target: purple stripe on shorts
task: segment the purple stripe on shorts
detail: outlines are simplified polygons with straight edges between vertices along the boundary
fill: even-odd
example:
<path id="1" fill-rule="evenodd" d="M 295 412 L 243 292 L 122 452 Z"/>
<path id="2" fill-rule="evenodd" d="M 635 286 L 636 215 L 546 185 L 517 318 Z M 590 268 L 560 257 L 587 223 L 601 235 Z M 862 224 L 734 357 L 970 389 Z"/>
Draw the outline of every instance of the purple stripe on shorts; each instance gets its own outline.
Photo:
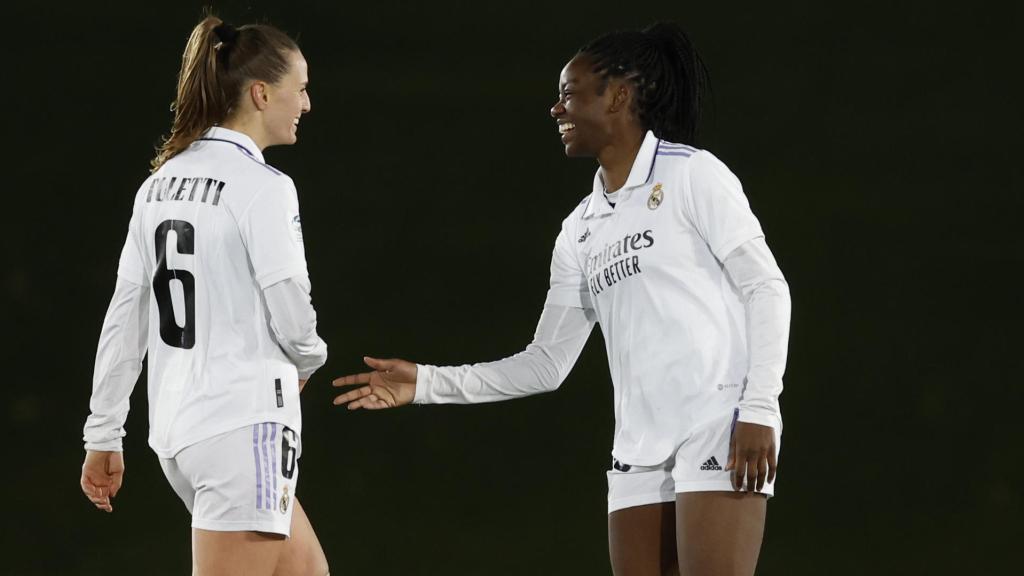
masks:
<path id="1" fill-rule="evenodd" d="M 273 480 L 273 497 L 271 501 L 273 503 L 277 503 L 277 491 L 276 480 L 278 473 L 278 462 L 276 450 L 276 433 L 278 424 L 275 423 L 271 424 L 272 429 L 271 446 L 271 456 L 272 472 L 271 476 Z"/>
<path id="2" fill-rule="evenodd" d="M 265 423 L 261 425 L 263 426 L 262 448 L 265 466 L 264 471 L 264 492 L 266 499 L 266 509 L 272 509 L 273 504 L 272 503 L 270 491 L 270 466 L 267 443 L 268 445 L 269 434 L 267 429 L 269 424 Z"/>
<path id="3" fill-rule="evenodd" d="M 261 509 L 262 505 L 261 492 L 262 492 L 261 479 L 261 472 L 259 451 L 258 444 L 259 432 L 258 425 L 253 424 L 253 449 L 256 471 L 256 509 Z"/>
<path id="4" fill-rule="evenodd" d="M 688 157 L 692 155 L 691 153 L 675 152 L 658 152 L 657 155 L 660 156 L 675 156 Z"/>

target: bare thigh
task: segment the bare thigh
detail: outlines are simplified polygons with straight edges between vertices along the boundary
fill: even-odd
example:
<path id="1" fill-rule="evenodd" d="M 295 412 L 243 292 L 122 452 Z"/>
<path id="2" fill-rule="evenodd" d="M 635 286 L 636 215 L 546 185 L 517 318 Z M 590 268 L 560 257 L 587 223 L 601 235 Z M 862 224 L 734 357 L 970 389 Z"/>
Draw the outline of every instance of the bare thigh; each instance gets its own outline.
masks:
<path id="1" fill-rule="evenodd" d="M 662 503 L 631 507 L 616 511 L 609 515 L 609 547 L 611 564 L 615 576 L 662 576 L 677 575 L 675 524 L 675 502 Z"/>
<path id="2" fill-rule="evenodd" d="M 286 541 L 283 535 L 250 531 L 213 531 L 193 528 L 193 576 L 272 576 Z"/>
<path id="3" fill-rule="evenodd" d="M 752 576 L 755 570 L 764 532 L 767 498 L 761 494 L 742 492 L 693 492 L 677 494 L 676 507 L 676 533 L 680 574 L 684 576 Z"/>
<path id="4" fill-rule="evenodd" d="M 193 576 L 326 576 L 329 572 L 327 562 L 319 542 L 305 513 L 298 501 L 294 500 L 295 507 L 291 522 L 291 537 L 286 539 L 283 535 L 256 531 L 214 531 L 193 529 Z"/>
<path id="5" fill-rule="evenodd" d="M 325 576 L 329 574 L 329 568 L 325 555 L 309 520 L 299 502 L 295 498 L 291 526 L 291 536 L 285 543 L 277 564 L 277 569 L 273 572 L 273 576 Z"/>

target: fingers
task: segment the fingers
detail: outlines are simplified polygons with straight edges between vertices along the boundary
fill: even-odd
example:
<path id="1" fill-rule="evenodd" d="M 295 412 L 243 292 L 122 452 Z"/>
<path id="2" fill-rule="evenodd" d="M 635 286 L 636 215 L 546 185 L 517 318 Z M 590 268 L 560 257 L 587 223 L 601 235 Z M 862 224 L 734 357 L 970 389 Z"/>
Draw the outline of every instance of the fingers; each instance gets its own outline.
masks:
<path id="1" fill-rule="evenodd" d="M 372 373 L 362 373 L 340 377 L 332 381 L 332 385 L 335 387 L 339 387 L 362 384 L 369 384 Z"/>
<path id="2" fill-rule="evenodd" d="M 361 399 L 369 396 L 373 394 L 373 390 L 371 386 L 364 386 L 364 387 L 351 390 L 343 394 L 337 396 L 333 401 L 333 405 L 338 405 L 357 402 Z M 351 406 L 350 404 L 350 409 L 355 409 Z"/>
<path id="3" fill-rule="evenodd" d="M 744 458 L 737 458 L 734 454 L 735 463 L 734 461 L 732 471 L 730 476 L 733 489 L 737 491 L 741 491 L 744 483 L 746 471 L 746 463 Z"/>
<path id="4" fill-rule="evenodd" d="M 375 370 L 380 371 L 387 372 L 395 368 L 399 362 L 397 359 L 379 359 L 367 356 L 364 356 L 363 360 L 367 365 Z"/>
<path id="5" fill-rule="evenodd" d="M 751 458 L 746 460 L 746 492 L 754 492 L 756 487 L 758 472 L 758 464 L 757 464 L 759 457 Z"/>
<path id="6" fill-rule="evenodd" d="M 767 457 L 761 457 L 757 459 L 756 476 L 756 491 L 761 492 L 764 486 L 768 471 Z"/>
<path id="7" fill-rule="evenodd" d="M 80 482 L 84 495 L 99 509 L 108 512 L 112 512 L 112 506 L 110 502 L 110 493 L 108 485 L 109 478 L 92 478 L 84 474 Z"/>
<path id="8" fill-rule="evenodd" d="M 776 452 L 774 444 L 769 451 L 767 460 L 768 466 L 768 472 L 767 483 L 773 483 L 775 478 L 777 467 L 777 463 Z"/>

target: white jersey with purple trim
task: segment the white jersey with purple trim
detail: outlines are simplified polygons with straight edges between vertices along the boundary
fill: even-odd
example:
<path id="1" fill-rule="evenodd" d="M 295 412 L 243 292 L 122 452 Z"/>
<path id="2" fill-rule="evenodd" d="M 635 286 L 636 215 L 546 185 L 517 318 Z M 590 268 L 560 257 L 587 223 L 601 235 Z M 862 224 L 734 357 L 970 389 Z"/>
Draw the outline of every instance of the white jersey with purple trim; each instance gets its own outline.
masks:
<path id="1" fill-rule="evenodd" d="M 261 422 L 277 422 L 299 432 L 301 425 L 297 371 L 274 337 L 261 290 L 283 280 L 307 275 L 296 190 L 291 179 L 265 163 L 261 152 L 249 136 L 216 126 L 150 176 L 138 191 L 117 274 L 131 283 L 149 287 L 148 387 L 151 447 L 163 458 L 171 457 L 182 448 L 220 433 Z"/>
<path id="2" fill-rule="evenodd" d="M 750 209 L 739 182 L 729 169 L 709 152 L 660 140 L 648 131 L 625 185 L 609 201 L 598 171 L 592 192 L 564 222 L 554 249 L 548 304 L 593 309 L 603 330 L 614 389 L 615 430 L 613 456 L 620 461 L 635 465 L 654 465 L 666 460 L 698 426 L 742 406 L 748 363 L 746 314 L 739 290 L 731 284 L 722 264 L 728 254 L 744 243 L 763 236 L 760 224 Z M 778 431 L 782 427 L 776 397 L 762 414 Z"/>

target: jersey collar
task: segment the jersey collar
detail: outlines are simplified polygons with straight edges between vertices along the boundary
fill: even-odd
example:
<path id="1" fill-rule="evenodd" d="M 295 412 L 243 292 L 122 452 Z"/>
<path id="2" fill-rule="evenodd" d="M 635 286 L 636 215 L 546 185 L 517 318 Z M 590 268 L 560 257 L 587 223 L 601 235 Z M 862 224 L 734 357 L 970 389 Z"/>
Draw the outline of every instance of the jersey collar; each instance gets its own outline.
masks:
<path id="1" fill-rule="evenodd" d="M 635 187 L 644 185 L 649 182 L 653 170 L 655 158 L 660 141 L 652 131 L 648 130 L 637 154 L 627 180 L 622 189 L 626 191 Z M 597 216 L 602 216 L 612 213 L 614 209 L 607 200 L 604 193 L 605 188 L 601 176 L 600 168 L 594 175 L 593 187 L 587 207 L 582 218 L 587 219 Z M 624 201 L 627 195 L 620 195 L 620 202 Z"/>
<path id="2" fill-rule="evenodd" d="M 215 126 L 210 128 L 200 136 L 199 140 L 219 142 L 224 142 L 232 144 L 238 148 L 244 153 L 261 163 L 266 163 L 261 151 L 252 139 L 244 133 L 221 127 Z"/>

